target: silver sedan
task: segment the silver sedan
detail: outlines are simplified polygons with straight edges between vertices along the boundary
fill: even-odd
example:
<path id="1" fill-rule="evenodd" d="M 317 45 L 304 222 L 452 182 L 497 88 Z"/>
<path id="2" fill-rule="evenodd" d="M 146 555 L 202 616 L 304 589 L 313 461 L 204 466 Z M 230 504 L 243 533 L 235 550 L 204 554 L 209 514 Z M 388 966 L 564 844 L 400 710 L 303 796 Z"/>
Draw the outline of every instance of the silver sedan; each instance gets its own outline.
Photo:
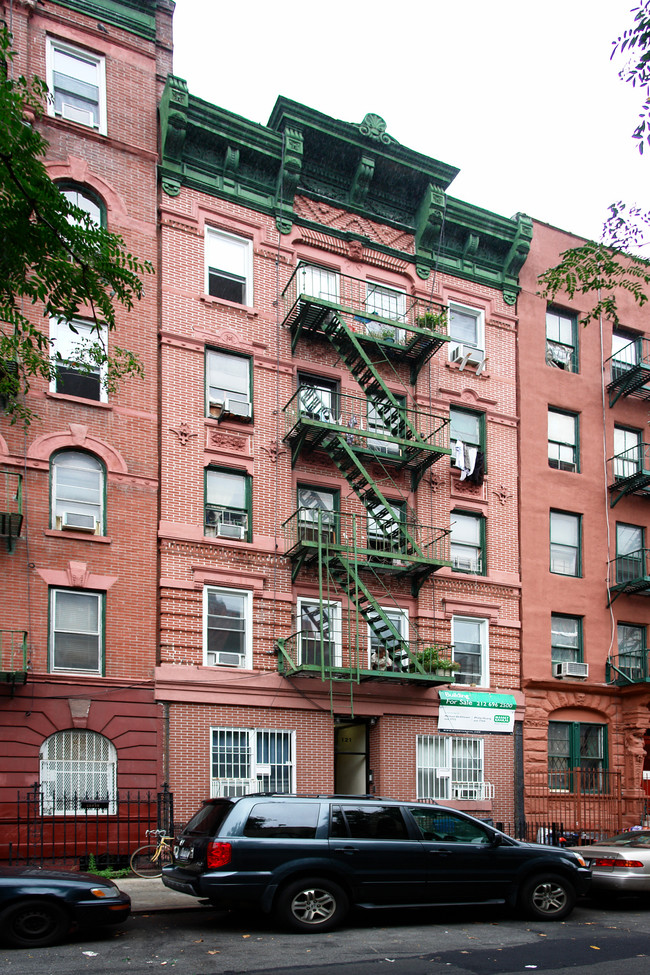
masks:
<path id="1" fill-rule="evenodd" d="M 639 893 L 650 892 L 650 829 L 628 831 L 593 843 L 589 845 L 572 848 L 576 853 L 580 853 L 592 869 L 592 891 L 604 893 L 608 891 L 622 893 Z"/>

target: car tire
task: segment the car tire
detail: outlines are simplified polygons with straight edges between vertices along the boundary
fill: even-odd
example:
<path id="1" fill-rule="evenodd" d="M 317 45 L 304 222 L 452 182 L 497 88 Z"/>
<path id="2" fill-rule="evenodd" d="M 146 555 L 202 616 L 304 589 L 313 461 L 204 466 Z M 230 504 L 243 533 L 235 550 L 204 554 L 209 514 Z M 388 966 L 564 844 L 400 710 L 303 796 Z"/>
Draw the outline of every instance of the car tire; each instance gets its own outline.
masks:
<path id="1" fill-rule="evenodd" d="M 309 877 L 289 883 L 281 889 L 278 895 L 274 912 L 277 919 L 284 925 L 296 931 L 305 932 L 322 932 L 331 930 L 342 922 L 349 909 L 349 900 L 347 894 L 337 883 L 322 877 Z"/>
<path id="2" fill-rule="evenodd" d="M 518 902 L 521 912 L 527 917 L 531 919 L 546 921 L 560 920 L 568 916 L 574 908 L 576 900 L 575 888 L 567 879 L 560 875 L 550 873 L 536 875 L 525 881 L 520 889 Z"/>
<path id="3" fill-rule="evenodd" d="M 16 947 L 27 948 L 46 947 L 58 943 L 66 934 L 70 927 L 70 919 L 64 908 L 54 902 L 36 899 L 27 899 L 14 903 L 0 914 L 0 930 L 3 940 Z"/>

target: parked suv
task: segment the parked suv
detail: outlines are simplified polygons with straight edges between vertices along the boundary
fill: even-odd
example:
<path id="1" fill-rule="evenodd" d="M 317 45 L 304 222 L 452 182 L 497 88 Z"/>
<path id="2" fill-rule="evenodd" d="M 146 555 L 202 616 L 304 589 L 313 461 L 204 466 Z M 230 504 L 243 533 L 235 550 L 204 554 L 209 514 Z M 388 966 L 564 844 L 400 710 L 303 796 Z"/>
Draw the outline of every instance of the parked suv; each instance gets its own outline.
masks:
<path id="1" fill-rule="evenodd" d="M 207 799 L 174 843 L 173 864 L 163 867 L 163 883 L 172 889 L 206 899 L 219 908 L 256 907 L 298 931 L 327 931 L 342 921 L 352 905 L 368 908 L 441 904 L 506 903 L 539 920 L 561 920 L 572 911 L 577 895 L 586 893 L 591 876 L 583 858 L 576 852 L 517 841 L 460 811 L 435 804 L 422 804 L 372 797 L 270 794 L 260 793 L 241 797 Z"/>

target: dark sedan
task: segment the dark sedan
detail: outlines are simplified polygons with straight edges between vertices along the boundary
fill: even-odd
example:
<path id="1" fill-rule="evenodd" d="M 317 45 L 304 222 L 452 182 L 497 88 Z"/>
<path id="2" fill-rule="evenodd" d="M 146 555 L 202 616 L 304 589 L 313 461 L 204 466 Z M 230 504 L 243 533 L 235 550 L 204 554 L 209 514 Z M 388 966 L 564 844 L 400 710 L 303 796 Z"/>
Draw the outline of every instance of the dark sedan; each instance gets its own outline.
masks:
<path id="1" fill-rule="evenodd" d="M 124 921 L 129 915 L 131 907 L 130 897 L 124 893 L 110 880 L 90 874 L 42 869 L 35 867 L 0 867 L 0 938 L 17 947 L 29 948 L 49 946 L 62 940 L 71 929 L 78 925 L 97 925 L 114 924 Z"/>

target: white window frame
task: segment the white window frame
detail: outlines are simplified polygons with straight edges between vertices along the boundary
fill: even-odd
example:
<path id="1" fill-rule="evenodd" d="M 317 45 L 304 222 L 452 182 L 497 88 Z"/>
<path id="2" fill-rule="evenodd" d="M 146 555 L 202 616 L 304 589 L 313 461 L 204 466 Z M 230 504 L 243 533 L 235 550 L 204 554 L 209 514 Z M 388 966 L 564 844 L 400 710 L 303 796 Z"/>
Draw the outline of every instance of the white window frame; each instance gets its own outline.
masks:
<path id="1" fill-rule="evenodd" d="M 248 670 L 252 669 L 252 638 L 253 594 L 251 590 L 238 589 L 209 585 L 205 585 L 203 591 L 202 623 L 203 635 L 203 665 L 210 667 L 224 667 Z M 243 662 L 239 664 L 228 664 L 217 662 L 211 662 L 209 658 L 208 641 L 208 614 L 209 595 L 212 591 L 244 598 L 244 610 L 243 614 L 244 626 L 244 647 Z"/>
<path id="2" fill-rule="evenodd" d="M 117 752 L 113 743 L 106 737 L 96 732 L 79 729 L 70 729 L 53 733 L 42 743 L 40 751 L 40 782 L 42 811 L 45 816 L 84 812 L 83 798 L 102 800 L 107 800 L 106 806 L 90 803 L 88 808 L 93 817 L 98 814 L 113 815 L 117 812 Z M 106 758 L 99 758 L 97 754 L 104 754 Z M 92 784 L 89 792 L 88 782 L 89 778 Z"/>
<path id="3" fill-rule="evenodd" d="M 407 300 L 407 290 L 371 280 L 366 280 L 366 288 L 365 309 L 367 313 L 376 315 L 396 324 L 392 326 L 386 322 L 376 322 L 372 320 L 368 320 L 365 327 L 367 334 L 381 338 L 388 337 L 399 344 L 404 342 L 405 335 L 404 330 L 398 327 L 398 323 L 402 323 L 406 320 Z M 390 305 L 394 302 L 395 308 L 394 313 Z M 385 301 L 389 302 L 389 307 L 385 307 Z M 374 301 L 375 294 L 380 300 Z"/>
<path id="4" fill-rule="evenodd" d="M 103 135 L 107 135 L 106 79 L 105 58 L 88 50 L 48 36 L 46 52 L 46 79 L 48 88 L 52 97 L 47 104 L 48 115 L 62 118 L 93 129 Z M 97 109 L 98 117 L 97 125 L 67 116 L 55 108 L 54 64 L 56 52 L 70 55 L 95 65 L 97 69 L 98 93 Z"/>
<path id="5" fill-rule="evenodd" d="M 81 589 L 67 589 L 63 587 L 52 587 L 49 592 L 50 609 L 49 640 L 49 673 L 103 674 L 104 650 L 104 593 Z M 97 607 L 97 627 L 95 631 L 89 630 L 57 629 L 56 610 L 58 594 L 73 595 L 87 599 L 95 599 Z M 73 667 L 56 665 L 56 638 L 58 632 L 65 633 L 78 633 L 97 639 L 97 665 L 92 667 Z"/>
<path id="6" fill-rule="evenodd" d="M 288 763 L 276 763 L 278 767 L 288 769 L 288 793 L 296 793 L 296 732 L 288 729 L 247 728 L 219 726 L 212 726 L 210 732 L 208 762 L 210 777 L 210 797 L 228 796 L 232 797 L 260 791 L 274 791 L 275 787 L 271 783 L 271 764 L 258 760 L 258 746 L 259 736 L 281 736 L 290 747 L 290 758 Z M 214 776 L 215 737 L 223 732 L 238 740 L 239 763 L 234 756 L 228 763 L 234 766 L 231 770 L 242 774 L 229 776 Z"/>
<path id="7" fill-rule="evenodd" d="M 342 622 L 341 603 L 337 601 L 327 601 L 323 600 L 322 607 L 330 612 L 334 631 L 333 636 L 334 652 L 334 658 L 330 666 L 338 667 L 342 666 Z M 298 656 L 299 661 L 302 663 L 302 633 L 301 629 L 302 617 L 302 608 L 305 603 L 320 607 L 321 603 L 318 597 L 311 597 L 303 596 L 297 598 L 297 604 L 296 608 L 297 616 L 297 629 L 301 634 L 299 639 Z"/>
<path id="8" fill-rule="evenodd" d="M 340 278 L 338 271 L 307 263 L 303 263 L 299 267 L 297 273 L 297 294 L 315 298 L 335 304 L 339 304 Z"/>
<path id="9" fill-rule="evenodd" d="M 206 226 L 204 244 L 204 288 L 206 296 L 210 294 L 209 287 L 210 269 L 222 272 L 224 279 L 242 280 L 243 284 L 243 299 L 242 303 L 224 298 L 217 298 L 217 300 L 230 301 L 230 303 L 249 307 L 253 307 L 253 241 L 249 238 L 236 235 L 211 226 Z M 230 249 L 231 255 L 224 263 L 229 266 L 223 267 L 218 267 L 216 262 L 211 264 L 212 251 L 218 242 Z"/>
<path id="10" fill-rule="evenodd" d="M 480 650 L 480 680 L 471 682 L 472 686 L 490 687 L 489 670 L 490 663 L 489 654 L 489 619 L 465 615 L 452 616 L 451 636 L 454 649 L 453 654 L 453 659 L 457 659 L 455 650 L 456 640 L 456 628 L 459 623 L 466 623 L 477 624 L 479 628 Z M 463 684 L 462 671 L 459 671 L 455 678 L 454 685 Z"/>
<path id="11" fill-rule="evenodd" d="M 485 782 L 484 738 L 440 735 L 418 735 L 416 743 L 417 800 L 481 800 L 493 797 L 493 789 L 490 784 Z M 473 752 L 469 757 L 469 762 L 461 762 L 463 751 Z"/>
<path id="12" fill-rule="evenodd" d="M 60 530 L 64 528 L 64 515 L 68 513 L 89 515 L 95 517 L 95 527 L 93 534 L 103 535 L 104 531 L 104 524 L 105 468 L 99 458 L 85 451 L 69 449 L 57 452 L 51 459 L 51 525 L 53 529 Z M 94 472 L 96 477 L 97 502 L 80 497 L 74 498 L 60 497 L 59 470 L 64 468 L 68 470 L 78 470 L 88 474 Z M 74 463 L 61 463 L 62 459 L 67 457 L 70 462 L 70 455 L 78 455 L 91 461 L 85 468 L 81 463 L 76 468 Z M 81 493 L 77 488 L 77 493 Z"/>
<path id="13" fill-rule="evenodd" d="M 475 512 L 461 511 L 452 511 L 451 516 L 450 553 L 453 570 L 475 574 L 484 574 L 486 570 L 484 545 L 485 523 L 484 516 Z M 462 537 L 454 536 L 454 526 L 461 526 L 463 519 L 466 526 L 471 526 L 476 533 L 477 541 L 469 541 Z"/>
<path id="14" fill-rule="evenodd" d="M 50 332 L 51 358 L 55 365 L 59 365 L 53 356 L 58 350 L 63 358 L 63 363 L 70 361 L 75 354 L 75 350 L 78 346 L 82 357 L 89 343 L 100 343 L 107 349 L 108 338 L 107 329 L 103 326 L 97 327 L 91 322 L 81 319 L 74 319 L 70 323 L 62 319 L 50 318 Z M 103 363 L 89 371 L 88 375 L 97 377 L 99 385 L 99 398 L 79 397 L 88 402 L 108 403 L 108 392 L 106 387 L 107 373 L 107 364 Z M 51 379 L 50 392 L 57 393 L 57 376 Z M 71 324 L 78 331 L 74 332 L 70 329 Z M 66 395 L 75 396 L 72 392 L 59 395 Z M 79 375 L 83 374 L 79 369 Z"/>
<path id="15" fill-rule="evenodd" d="M 485 355 L 485 313 L 483 309 L 473 306 L 467 305 L 451 299 L 448 303 L 449 333 L 450 337 L 448 353 L 451 360 L 456 349 L 463 345 L 466 349 L 476 349 L 481 355 Z M 476 342 L 471 342 L 453 338 L 451 328 L 452 314 L 454 310 L 465 315 L 470 316 L 475 319 L 476 325 Z"/>
<path id="16" fill-rule="evenodd" d="M 408 644 L 409 640 L 409 618 L 408 609 L 394 606 L 380 606 L 381 610 L 389 617 L 394 624 L 398 623 L 397 627 L 400 631 L 403 641 Z M 373 631 L 368 624 L 368 667 L 372 669 L 373 659 L 373 652 L 372 645 Z M 409 661 L 408 658 L 401 660 L 402 669 L 407 669 Z"/>

